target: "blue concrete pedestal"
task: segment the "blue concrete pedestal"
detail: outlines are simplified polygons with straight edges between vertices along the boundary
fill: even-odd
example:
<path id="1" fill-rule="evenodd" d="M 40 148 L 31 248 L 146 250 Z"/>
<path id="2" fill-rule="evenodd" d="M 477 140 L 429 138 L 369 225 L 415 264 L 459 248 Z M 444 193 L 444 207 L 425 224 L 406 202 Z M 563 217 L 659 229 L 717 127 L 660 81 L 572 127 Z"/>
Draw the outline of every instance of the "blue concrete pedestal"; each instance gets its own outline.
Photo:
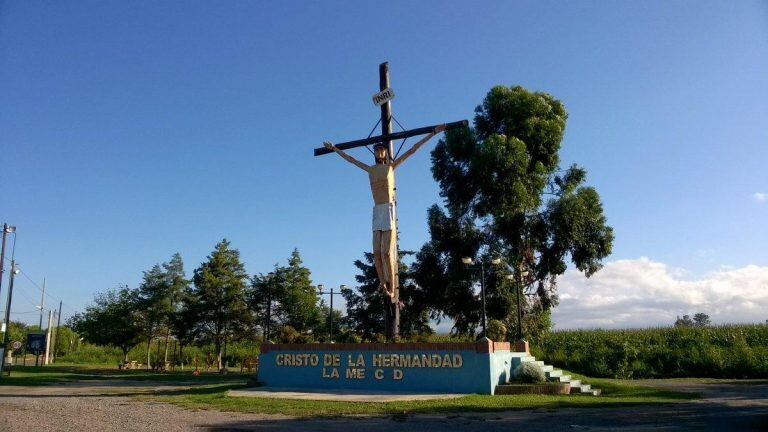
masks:
<path id="1" fill-rule="evenodd" d="M 510 351 L 510 343 L 501 343 L 485 340 L 474 343 L 347 344 L 264 344 L 259 359 L 258 381 L 264 386 L 278 388 L 315 389 L 345 389 L 426 393 L 464 393 L 493 394 L 496 385 L 505 383 L 527 353 Z"/>

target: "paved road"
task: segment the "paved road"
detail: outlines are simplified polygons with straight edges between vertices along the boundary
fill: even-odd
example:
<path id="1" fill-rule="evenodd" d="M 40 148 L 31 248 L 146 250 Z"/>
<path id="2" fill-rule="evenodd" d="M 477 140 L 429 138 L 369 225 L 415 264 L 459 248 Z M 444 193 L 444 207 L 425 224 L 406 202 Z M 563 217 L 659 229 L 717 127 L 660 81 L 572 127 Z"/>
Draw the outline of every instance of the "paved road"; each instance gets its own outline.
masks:
<path id="1" fill-rule="evenodd" d="M 413 431 L 507 431 L 514 430 L 537 431 L 612 430 L 655 431 L 705 430 L 720 431 L 768 431 L 768 382 L 749 385 L 737 385 L 725 383 L 706 384 L 664 380 L 648 383 L 652 385 L 701 392 L 705 398 L 691 403 L 662 406 L 512 411 L 481 414 L 447 415 L 418 415 L 399 417 L 360 417 L 307 421 L 284 416 L 230 413 L 188 410 L 169 405 L 137 402 L 124 394 L 170 390 L 181 386 L 159 386 L 154 383 L 121 383 L 121 387 L 114 387 L 109 383 L 72 383 L 61 386 L 35 387 L 0 387 L 0 431 L 75 431 L 79 432 L 102 431 L 295 431 L 342 431 L 351 430 L 408 432 Z M 104 395 L 105 390 L 114 394 Z"/>

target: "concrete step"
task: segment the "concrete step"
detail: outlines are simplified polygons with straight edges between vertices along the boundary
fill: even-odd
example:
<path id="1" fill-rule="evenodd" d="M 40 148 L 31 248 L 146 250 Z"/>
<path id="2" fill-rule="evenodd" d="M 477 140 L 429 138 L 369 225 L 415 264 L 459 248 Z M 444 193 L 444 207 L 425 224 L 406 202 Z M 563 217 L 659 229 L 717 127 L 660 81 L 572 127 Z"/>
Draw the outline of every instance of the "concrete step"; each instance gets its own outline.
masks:
<path id="1" fill-rule="evenodd" d="M 559 377 L 562 375 L 562 371 L 560 370 L 555 369 L 544 373 L 548 379 Z"/>
<path id="2" fill-rule="evenodd" d="M 592 389 L 591 391 L 591 395 L 594 396 L 600 396 L 601 394 L 601 390 L 599 389 Z"/>
<path id="3" fill-rule="evenodd" d="M 546 365 L 541 367 L 542 371 L 546 372 L 550 372 L 554 370 L 554 367 L 550 365 Z"/>
<path id="4" fill-rule="evenodd" d="M 564 383 L 569 383 L 571 379 L 571 376 L 569 375 L 561 375 L 558 380 L 559 382 Z"/>
<path id="5" fill-rule="evenodd" d="M 536 362 L 535 357 L 531 356 L 521 356 L 520 359 L 521 363 Z"/>
<path id="6" fill-rule="evenodd" d="M 572 380 L 568 383 L 570 383 L 571 387 L 572 388 L 581 386 L 581 381 L 579 380 Z"/>
<path id="7" fill-rule="evenodd" d="M 542 361 L 534 361 L 533 363 L 537 364 L 538 366 L 543 367 L 545 366 L 545 363 Z"/>

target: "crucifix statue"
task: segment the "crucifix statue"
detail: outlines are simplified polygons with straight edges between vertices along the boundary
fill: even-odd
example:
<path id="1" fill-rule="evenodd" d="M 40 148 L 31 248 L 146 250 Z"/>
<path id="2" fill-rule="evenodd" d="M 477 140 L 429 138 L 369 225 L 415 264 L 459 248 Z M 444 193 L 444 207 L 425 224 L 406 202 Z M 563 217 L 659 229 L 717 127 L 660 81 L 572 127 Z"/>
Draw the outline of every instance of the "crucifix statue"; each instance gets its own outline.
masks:
<path id="1" fill-rule="evenodd" d="M 400 304 L 399 297 L 397 227 L 394 171 L 399 166 L 433 137 L 443 131 L 467 126 L 467 120 L 392 133 L 391 126 L 392 115 L 390 101 L 394 95 L 389 87 L 388 64 L 384 63 L 380 65 L 380 93 L 374 96 L 374 101 L 387 100 L 381 104 L 381 135 L 335 145 L 326 141 L 323 148 L 314 149 L 315 156 L 334 152 L 352 164 L 367 172 L 374 201 L 372 222 L 374 263 L 379 281 L 379 286 L 384 296 L 385 326 L 385 336 L 390 343 L 397 338 L 399 331 L 399 312 Z M 369 145 L 374 144 L 374 165 L 368 165 L 347 154 L 344 150 Z M 399 157 L 393 153 L 392 141 L 420 135 L 427 135 Z"/>

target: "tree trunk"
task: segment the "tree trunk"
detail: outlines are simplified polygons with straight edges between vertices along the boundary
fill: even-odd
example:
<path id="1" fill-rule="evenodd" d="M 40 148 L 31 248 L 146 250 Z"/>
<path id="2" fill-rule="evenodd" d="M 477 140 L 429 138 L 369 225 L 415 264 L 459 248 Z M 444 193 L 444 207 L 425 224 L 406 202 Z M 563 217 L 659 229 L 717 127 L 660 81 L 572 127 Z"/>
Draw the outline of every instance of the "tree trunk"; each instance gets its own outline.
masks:
<path id="1" fill-rule="evenodd" d="M 151 355 L 151 339 L 152 341 L 151 335 L 148 339 L 147 343 L 146 356 L 146 369 L 149 370 L 151 369 L 151 363 L 150 359 Z"/>
<path id="2" fill-rule="evenodd" d="M 222 346 L 221 341 L 219 337 L 217 337 L 216 340 L 215 344 L 215 348 L 217 353 L 217 363 L 219 372 L 222 368 Z"/>
<path id="3" fill-rule="evenodd" d="M 124 366 L 127 362 L 128 364 L 128 357 L 129 349 L 127 348 L 122 348 L 123 354 L 123 364 Z"/>
<path id="4" fill-rule="evenodd" d="M 158 338 L 157 342 L 156 359 L 158 363 L 158 366 L 160 366 L 160 354 L 161 340 L 159 339 Z M 162 366 L 164 367 L 164 363 Z"/>
<path id="5" fill-rule="evenodd" d="M 168 361 L 168 346 L 170 334 L 170 329 L 168 329 L 167 332 L 165 339 L 164 354 L 164 363 L 167 363 Z"/>

